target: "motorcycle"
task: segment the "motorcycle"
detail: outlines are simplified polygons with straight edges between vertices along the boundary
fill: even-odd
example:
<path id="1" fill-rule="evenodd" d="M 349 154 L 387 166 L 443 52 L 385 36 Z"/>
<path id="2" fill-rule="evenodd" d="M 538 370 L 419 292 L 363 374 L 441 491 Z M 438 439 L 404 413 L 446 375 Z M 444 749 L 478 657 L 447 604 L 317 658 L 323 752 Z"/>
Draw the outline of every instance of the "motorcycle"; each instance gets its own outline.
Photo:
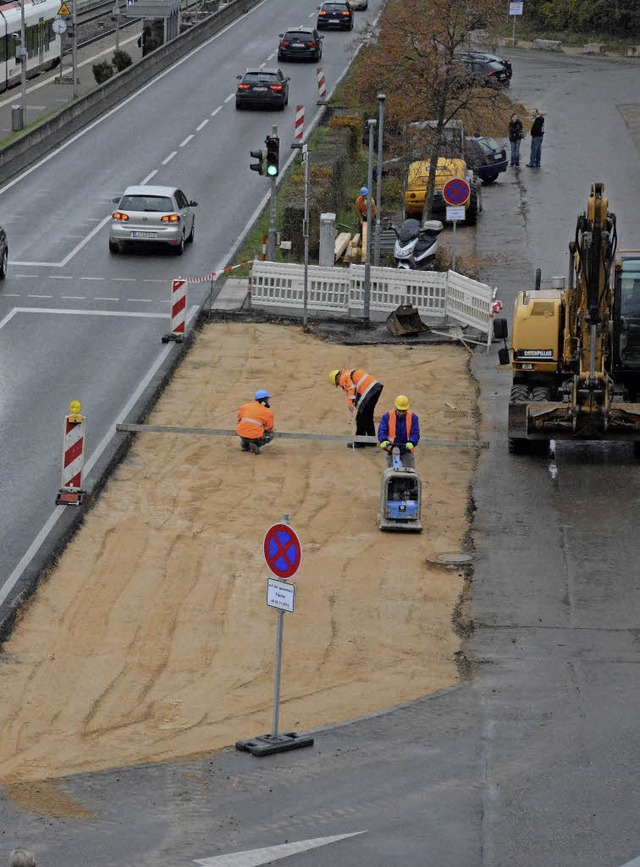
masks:
<path id="1" fill-rule="evenodd" d="M 396 241 L 394 247 L 394 258 L 398 268 L 408 270 L 432 270 L 439 245 L 438 237 L 444 228 L 443 223 L 438 220 L 428 220 L 421 225 L 417 219 L 410 218 L 405 220 L 400 227 L 394 227 L 396 235 Z"/>

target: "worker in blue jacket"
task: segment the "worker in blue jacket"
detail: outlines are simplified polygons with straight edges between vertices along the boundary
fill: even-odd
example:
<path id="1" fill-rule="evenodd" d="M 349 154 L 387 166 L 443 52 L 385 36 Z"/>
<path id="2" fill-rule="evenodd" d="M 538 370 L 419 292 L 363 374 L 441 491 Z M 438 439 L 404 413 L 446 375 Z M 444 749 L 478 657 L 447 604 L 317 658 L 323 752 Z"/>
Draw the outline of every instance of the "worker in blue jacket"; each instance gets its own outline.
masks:
<path id="1" fill-rule="evenodd" d="M 392 466 L 392 448 L 398 445 L 403 466 L 415 468 L 415 461 L 413 452 L 420 440 L 419 418 L 415 413 L 411 412 L 408 398 L 404 395 L 398 395 L 394 402 L 394 409 L 383 415 L 378 428 L 378 441 L 381 448 L 387 452 L 387 465 Z"/>

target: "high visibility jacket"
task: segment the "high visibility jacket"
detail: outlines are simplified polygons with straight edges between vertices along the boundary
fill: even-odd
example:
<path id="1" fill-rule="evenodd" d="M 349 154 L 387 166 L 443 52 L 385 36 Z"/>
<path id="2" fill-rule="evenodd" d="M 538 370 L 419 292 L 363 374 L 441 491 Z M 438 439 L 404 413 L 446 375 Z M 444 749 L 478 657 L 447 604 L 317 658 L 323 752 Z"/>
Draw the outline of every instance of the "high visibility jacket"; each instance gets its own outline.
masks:
<path id="1" fill-rule="evenodd" d="M 343 370 L 338 381 L 338 386 L 344 390 L 347 396 L 347 400 L 349 407 L 356 406 L 371 390 L 375 386 L 379 384 L 375 378 L 362 370 L 357 369 L 355 370 Z"/>
<path id="2" fill-rule="evenodd" d="M 246 439 L 258 439 L 263 436 L 266 432 L 272 432 L 274 427 L 274 415 L 272 411 L 257 401 L 252 401 L 241 406 L 237 412 L 238 423 L 236 429 L 237 435 Z"/>
<path id="3" fill-rule="evenodd" d="M 368 197 L 364 197 L 361 195 L 359 195 L 356 200 L 355 205 L 356 210 L 360 218 L 365 218 L 366 220 L 368 207 L 367 200 Z M 375 201 L 372 200 L 371 204 L 371 208 L 372 218 L 375 218 L 377 212 L 376 207 Z"/>
<path id="4" fill-rule="evenodd" d="M 416 447 L 420 439 L 419 421 L 418 416 L 410 411 L 407 411 L 404 417 L 398 416 L 395 410 L 393 410 L 384 414 L 380 422 L 378 430 L 378 441 L 381 443 L 388 440 L 391 444 L 405 445 L 410 441 Z"/>

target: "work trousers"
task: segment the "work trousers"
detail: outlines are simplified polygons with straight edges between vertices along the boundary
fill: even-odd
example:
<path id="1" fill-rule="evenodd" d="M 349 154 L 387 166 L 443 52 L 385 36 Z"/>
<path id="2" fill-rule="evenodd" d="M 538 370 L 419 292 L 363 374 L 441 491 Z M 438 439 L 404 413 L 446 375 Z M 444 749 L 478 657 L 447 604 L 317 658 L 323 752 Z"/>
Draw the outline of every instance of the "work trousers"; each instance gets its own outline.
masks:
<path id="1" fill-rule="evenodd" d="M 377 383 L 358 404 L 356 416 L 356 435 L 366 435 L 376 437 L 376 432 L 374 418 L 374 412 L 383 388 L 382 384 Z M 355 447 L 362 447 L 366 444 L 356 444 Z"/>

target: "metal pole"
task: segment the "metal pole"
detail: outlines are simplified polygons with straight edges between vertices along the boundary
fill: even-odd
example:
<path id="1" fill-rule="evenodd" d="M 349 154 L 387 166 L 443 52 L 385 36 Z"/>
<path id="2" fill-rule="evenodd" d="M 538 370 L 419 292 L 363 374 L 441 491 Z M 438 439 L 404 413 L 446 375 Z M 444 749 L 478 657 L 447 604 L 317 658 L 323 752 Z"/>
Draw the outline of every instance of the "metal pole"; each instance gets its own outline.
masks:
<path id="1" fill-rule="evenodd" d="M 20 39 L 22 56 L 21 57 L 21 92 L 22 116 L 21 129 L 25 128 L 27 124 L 27 53 L 26 38 L 25 15 L 25 9 L 24 4 L 25 0 L 21 0 L 21 32 Z"/>
<path id="2" fill-rule="evenodd" d="M 367 186 L 369 190 L 369 194 L 367 198 L 367 223 L 365 251 L 364 297 L 363 322 L 365 327 L 369 327 L 370 311 L 370 254 L 371 248 L 370 229 L 372 222 L 372 192 L 373 176 L 374 132 L 377 122 L 375 119 L 368 119 L 369 135 L 368 168 L 367 182 Z"/>
<path id="3" fill-rule="evenodd" d="M 377 212 L 376 215 L 375 232 L 374 265 L 379 267 L 380 261 L 381 221 L 382 187 L 383 138 L 384 122 L 384 108 L 386 95 L 382 93 L 377 96 L 379 105 L 378 128 L 377 178 L 376 193 Z"/>
<path id="4" fill-rule="evenodd" d="M 306 330 L 308 322 L 308 277 L 309 255 L 309 208 L 310 186 L 310 159 L 306 143 L 302 150 L 302 155 L 305 168 L 305 184 L 304 207 L 303 229 L 304 247 L 304 276 L 303 299 L 303 328 Z"/>
<path id="5" fill-rule="evenodd" d="M 268 236 L 268 261 L 275 261 L 276 239 L 276 178 L 271 178 L 270 203 L 270 212 Z M 272 136 L 277 137 L 278 133 L 278 128 L 274 125 L 272 128 Z"/>
<path id="6" fill-rule="evenodd" d="M 278 616 L 276 650 L 276 659 L 275 670 L 274 693 L 273 726 L 272 736 L 275 740 L 279 735 L 279 711 L 280 689 L 282 654 L 284 615 L 284 610 L 278 609 Z M 289 525 L 289 516 L 284 513 L 281 524 Z"/>
<path id="7" fill-rule="evenodd" d="M 113 9 L 113 13 L 115 20 L 115 51 L 120 51 L 119 28 L 120 9 L 117 1 Z"/>
<path id="8" fill-rule="evenodd" d="M 78 96 L 78 82 L 77 71 L 78 67 L 77 48 L 77 4 L 78 0 L 72 0 L 72 24 L 73 30 L 72 53 L 73 88 L 73 97 L 75 100 Z"/>
<path id="9" fill-rule="evenodd" d="M 515 38 L 515 35 L 516 15 L 512 16 L 513 21 L 512 36 L 512 44 L 514 47 L 516 42 Z"/>
<path id="10" fill-rule="evenodd" d="M 451 270 L 455 272 L 456 258 L 456 234 L 457 220 L 454 220 L 453 223 L 452 246 L 452 261 Z"/>

